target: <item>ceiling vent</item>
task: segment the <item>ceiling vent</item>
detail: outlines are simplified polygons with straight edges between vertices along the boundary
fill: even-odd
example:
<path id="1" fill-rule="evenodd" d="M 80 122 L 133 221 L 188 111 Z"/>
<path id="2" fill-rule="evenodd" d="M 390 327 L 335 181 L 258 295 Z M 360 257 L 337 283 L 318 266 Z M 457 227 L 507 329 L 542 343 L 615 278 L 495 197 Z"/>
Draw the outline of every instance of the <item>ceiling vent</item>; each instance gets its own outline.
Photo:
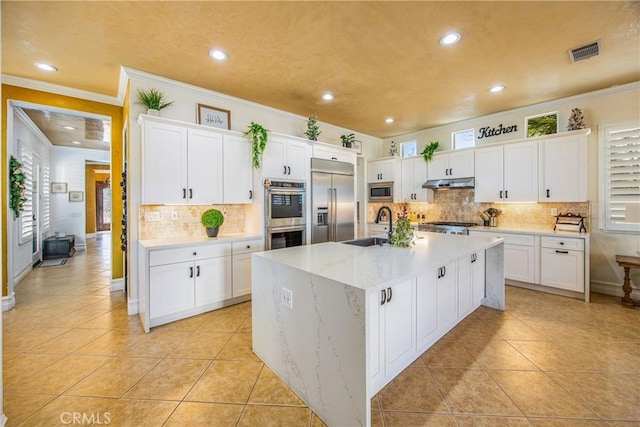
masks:
<path id="1" fill-rule="evenodd" d="M 568 51 L 571 63 L 573 63 L 590 58 L 596 56 L 600 55 L 601 49 L 601 41 L 600 40 L 578 47 L 571 49 Z"/>

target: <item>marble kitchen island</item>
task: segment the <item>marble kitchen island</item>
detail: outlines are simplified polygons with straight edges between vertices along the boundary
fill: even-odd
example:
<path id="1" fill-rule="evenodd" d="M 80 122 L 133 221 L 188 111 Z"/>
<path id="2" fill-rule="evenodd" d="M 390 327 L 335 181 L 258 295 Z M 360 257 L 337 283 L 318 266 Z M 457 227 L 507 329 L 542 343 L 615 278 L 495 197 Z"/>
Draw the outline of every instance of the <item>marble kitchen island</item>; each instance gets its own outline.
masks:
<path id="1" fill-rule="evenodd" d="M 382 388 L 460 321 L 481 305 L 504 310 L 504 259 L 502 239 L 417 232 L 417 244 L 408 249 L 385 246 L 362 247 L 340 243 L 323 243 L 252 254 L 252 319 L 253 351 L 329 426 L 370 425 L 370 399 Z"/>

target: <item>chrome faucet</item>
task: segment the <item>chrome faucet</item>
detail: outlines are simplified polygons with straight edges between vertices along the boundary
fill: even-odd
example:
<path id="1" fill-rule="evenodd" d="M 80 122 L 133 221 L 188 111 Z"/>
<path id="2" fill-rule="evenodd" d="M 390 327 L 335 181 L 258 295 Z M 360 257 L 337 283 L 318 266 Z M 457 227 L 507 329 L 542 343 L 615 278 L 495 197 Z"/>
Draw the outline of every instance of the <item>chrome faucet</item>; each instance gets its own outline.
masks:
<path id="1" fill-rule="evenodd" d="M 390 242 L 391 240 L 392 229 L 393 219 L 393 215 L 391 209 L 387 206 L 382 206 L 378 211 L 376 216 L 375 223 L 379 223 L 381 218 L 381 215 L 382 211 L 386 209 L 388 212 L 389 223 L 388 238 Z"/>

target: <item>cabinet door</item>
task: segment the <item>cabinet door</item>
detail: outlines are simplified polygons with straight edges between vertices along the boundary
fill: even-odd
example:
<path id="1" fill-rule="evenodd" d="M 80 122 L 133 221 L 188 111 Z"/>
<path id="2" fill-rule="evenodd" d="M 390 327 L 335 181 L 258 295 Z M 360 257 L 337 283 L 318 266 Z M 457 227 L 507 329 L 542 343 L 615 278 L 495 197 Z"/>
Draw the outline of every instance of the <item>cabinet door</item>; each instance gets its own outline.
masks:
<path id="1" fill-rule="evenodd" d="M 438 331 L 448 330 L 457 323 L 458 317 L 457 284 L 456 262 L 450 262 L 443 266 L 444 270 L 440 270 L 436 277 L 437 279 L 437 301 L 438 311 L 437 315 Z"/>
<path id="2" fill-rule="evenodd" d="M 427 173 L 428 171 L 428 179 L 431 180 L 450 178 L 448 173 L 449 165 L 449 159 L 447 154 L 434 154 L 431 161 L 429 163 Z"/>
<path id="3" fill-rule="evenodd" d="M 413 162 L 413 185 L 414 201 L 419 202 L 433 202 L 433 190 L 425 189 L 421 187 L 427 179 L 427 164 L 422 157 L 419 158 L 414 158 L 412 162 Z"/>
<path id="4" fill-rule="evenodd" d="M 501 202 L 504 195 L 503 190 L 503 183 L 504 151 L 502 146 L 490 147 L 477 149 L 475 155 L 475 180 L 474 199 L 476 203 L 481 202 Z"/>
<path id="5" fill-rule="evenodd" d="M 232 279 L 232 297 L 237 297 L 249 294 L 251 293 L 251 253 L 246 253 L 244 254 L 233 255 L 232 260 L 232 272 L 233 270 Z"/>
<path id="6" fill-rule="evenodd" d="M 277 137 L 270 137 L 263 154 L 262 164 L 263 176 L 266 178 L 285 178 L 287 171 L 285 167 L 286 145 L 286 141 Z"/>
<path id="7" fill-rule="evenodd" d="M 584 292 L 584 252 L 569 250 L 561 250 L 549 248 L 542 248 L 541 263 L 541 284 L 547 286 L 579 292 Z"/>
<path id="8" fill-rule="evenodd" d="M 403 368 L 407 359 L 411 358 L 415 353 L 415 339 L 414 329 L 415 325 L 414 306 L 414 290 L 415 288 L 413 280 L 407 280 L 387 288 L 387 301 L 384 306 L 385 326 L 385 377 L 388 379 L 393 376 Z"/>
<path id="9" fill-rule="evenodd" d="M 142 197 L 142 204 L 187 204 L 187 129 L 183 127 L 146 121 L 143 126 Z"/>
<path id="10" fill-rule="evenodd" d="M 381 170 L 380 162 L 369 162 L 367 165 L 367 182 L 370 183 L 375 183 L 381 181 L 381 180 L 380 176 Z"/>
<path id="11" fill-rule="evenodd" d="M 301 181 L 305 181 L 309 179 L 310 163 L 310 157 L 307 143 L 296 141 L 288 141 L 286 148 L 286 159 L 285 163 L 287 167 L 287 178 Z"/>
<path id="12" fill-rule="evenodd" d="M 449 160 L 450 178 L 459 178 L 474 177 L 474 150 L 467 150 L 465 151 L 448 153 Z"/>
<path id="13" fill-rule="evenodd" d="M 231 256 L 212 258 L 199 260 L 195 262 L 196 275 L 195 286 L 195 306 L 197 307 L 222 301 L 231 297 Z"/>
<path id="14" fill-rule="evenodd" d="M 540 157 L 540 183 L 538 201 L 543 202 L 561 201 L 572 202 L 583 202 L 587 200 L 587 193 L 586 189 L 587 175 L 586 136 L 575 136 L 559 137 L 540 141 L 539 145 Z"/>
<path id="15" fill-rule="evenodd" d="M 417 348 L 419 352 L 423 351 L 436 341 L 437 337 L 437 315 L 438 311 L 437 302 L 437 273 L 435 270 L 431 272 L 417 277 L 416 290 L 416 316 Z"/>
<path id="16" fill-rule="evenodd" d="M 187 195 L 189 204 L 199 205 L 221 203 L 223 202 L 223 187 L 222 136 L 212 131 L 189 129 L 188 134 L 188 188 Z"/>
<path id="17" fill-rule="evenodd" d="M 531 283 L 535 283 L 535 255 L 533 246 L 522 246 L 518 245 L 504 244 L 504 256 L 505 278 L 508 279 Z"/>
<path id="18" fill-rule="evenodd" d="M 529 142 L 514 144 L 509 144 L 504 146 L 504 201 L 513 202 L 533 202 L 537 201 L 538 187 L 538 165 L 537 159 L 538 151 L 537 142 Z M 478 179 L 476 174 L 476 185 Z"/>
<path id="19" fill-rule="evenodd" d="M 164 265 L 160 265 L 149 268 L 149 310 L 151 319 L 180 312 L 194 307 L 194 282 L 195 270 L 193 261 Z"/>
<path id="20" fill-rule="evenodd" d="M 396 179 L 395 172 L 395 165 L 396 167 L 395 159 L 390 159 L 386 160 L 381 160 L 368 163 L 368 182 L 372 183 L 379 182 L 392 182 Z"/>
<path id="21" fill-rule="evenodd" d="M 223 170 L 223 199 L 225 204 L 240 204 L 253 202 L 253 181 L 252 152 L 252 144 L 249 139 L 232 136 L 224 136 L 223 143 L 223 157 L 224 161 Z"/>
<path id="22" fill-rule="evenodd" d="M 313 157 L 318 158 L 330 160 L 335 160 L 355 164 L 357 156 L 354 152 L 347 151 L 346 149 L 343 150 L 337 147 L 334 149 L 333 147 L 319 146 L 314 145 L 313 150 Z"/>
<path id="23" fill-rule="evenodd" d="M 404 202 L 412 202 L 414 193 L 414 164 L 413 159 L 403 159 L 401 163 L 401 200 Z"/>

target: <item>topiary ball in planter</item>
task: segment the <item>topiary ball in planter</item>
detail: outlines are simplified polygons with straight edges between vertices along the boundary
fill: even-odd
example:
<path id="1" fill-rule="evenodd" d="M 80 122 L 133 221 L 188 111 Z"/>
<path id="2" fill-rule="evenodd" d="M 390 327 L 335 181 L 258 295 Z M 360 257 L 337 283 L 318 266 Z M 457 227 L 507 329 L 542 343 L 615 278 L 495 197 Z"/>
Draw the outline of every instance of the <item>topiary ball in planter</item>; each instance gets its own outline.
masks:
<path id="1" fill-rule="evenodd" d="M 201 223 L 206 227 L 207 237 L 217 237 L 219 231 L 219 227 L 223 224 L 224 220 L 224 216 L 220 210 L 214 209 L 209 209 L 203 213 L 201 219 Z"/>

